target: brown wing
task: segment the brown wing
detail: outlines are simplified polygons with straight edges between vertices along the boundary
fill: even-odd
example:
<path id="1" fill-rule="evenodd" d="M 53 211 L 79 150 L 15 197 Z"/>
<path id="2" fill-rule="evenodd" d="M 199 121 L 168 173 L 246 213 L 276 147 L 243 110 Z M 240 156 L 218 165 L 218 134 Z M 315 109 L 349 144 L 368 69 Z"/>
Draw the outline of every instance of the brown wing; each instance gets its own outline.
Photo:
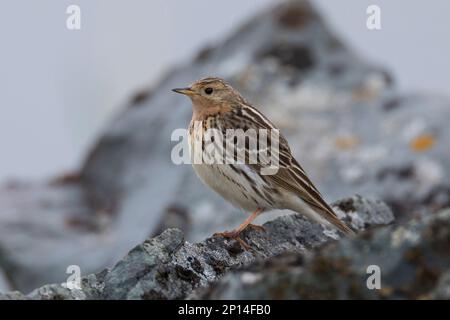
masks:
<path id="1" fill-rule="evenodd" d="M 293 156 L 287 141 L 280 133 L 279 136 L 279 169 L 276 174 L 263 176 L 266 181 L 297 195 L 310 206 L 315 211 L 328 221 L 345 233 L 349 234 L 354 233 L 348 226 L 339 219 L 331 207 L 325 202 L 320 193 L 308 177 L 303 169 Z M 245 131 L 249 128 L 258 130 L 262 128 L 271 130 L 276 128 L 267 118 L 254 108 L 248 105 L 243 105 L 239 108 L 235 108 L 222 123 L 222 128 L 227 127 L 235 129 L 239 128 Z M 257 172 L 261 172 L 261 164 L 255 164 L 249 166 Z M 246 160 L 248 155 L 253 150 L 246 150 Z"/>
<path id="2" fill-rule="evenodd" d="M 280 168 L 276 174 L 266 176 L 266 180 L 267 178 L 280 187 L 297 195 L 304 201 L 310 205 L 312 209 L 318 213 L 324 218 L 345 233 L 350 234 L 354 233 L 348 226 L 339 219 L 331 207 L 326 203 L 317 189 L 307 176 L 302 168 L 292 156 L 289 150 L 288 154 L 281 155 L 281 148 L 280 150 L 280 158 L 284 156 L 285 160 L 280 160 Z"/>

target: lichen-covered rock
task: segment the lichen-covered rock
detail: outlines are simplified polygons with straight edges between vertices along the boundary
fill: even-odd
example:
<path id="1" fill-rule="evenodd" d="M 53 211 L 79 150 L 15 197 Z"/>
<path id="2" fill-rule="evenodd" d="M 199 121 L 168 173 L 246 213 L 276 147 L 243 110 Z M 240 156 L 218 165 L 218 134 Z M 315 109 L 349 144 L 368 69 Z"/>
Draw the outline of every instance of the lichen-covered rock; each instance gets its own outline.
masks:
<path id="1" fill-rule="evenodd" d="M 46 285 L 33 291 L 25 297 L 17 293 L 0 296 L 4 298 L 20 297 L 30 299 L 177 299 L 184 298 L 197 288 L 206 287 L 231 270 L 287 252 L 306 253 L 323 244 L 341 238 L 337 231 L 326 229 L 322 226 L 299 215 L 286 215 L 264 224 L 265 232 L 252 229 L 244 231 L 243 238 L 253 249 L 245 251 L 238 242 L 218 237 L 212 237 L 198 243 L 185 242 L 183 233 L 176 229 L 168 229 L 158 236 L 147 240 L 137 246 L 112 268 L 83 278 L 79 289 L 70 289 L 58 284 Z M 393 215 L 389 208 L 381 202 L 355 196 L 338 202 L 335 208 L 341 217 L 350 223 L 355 230 L 363 230 L 370 227 L 388 224 L 393 221 Z"/>
<path id="2" fill-rule="evenodd" d="M 109 272 L 105 279 L 105 286 L 102 297 L 116 299 L 176 299 L 183 298 L 196 287 L 205 287 L 211 282 L 218 279 L 227 271 L 250 263 L 257 260 L 275 256 L 283 252 L 304 252 L 331 240 L 340 238 L 336 231 L 324 229 L 321 225 L 310 221 L 299 215 L 289 215 L 267 222 L 264 226 L 266 231 L 248 230 L 243 234 L 243 238 L 253 249 L 249 251 L 244 251 L 238 242 L 213 237 L 196 244 L 185 242 L 181 231 L 174 229 L 169 229 L 159 236 L 146 241 L 133 250 Z M 341 208 L 339 212 L 343 218 L 350 221 L 356 230 L 362 230 L 368 227 L 387 224 L 393 221 L 392 212 L 383 203 L 358 197 L 354 197 L 342 201 L 348 204 L 345 208 Z"/>
<path id="3" fill-rule="evenodd" d="M 230 273 L 211 286 L 192 295 L 193 298 L 214 299 L 448 299 L 450 290 L 450 208 L 433 216 L 428 216 L 418 221 L 413 221 L 403 226 L 371 230 L 357 238 L 351 239 L 343 239 L 339 242 L 331 243 L 308 256 L 291 253 L 273 258 Z M 373 279 L 368 278 L 380 270 L 381 288 L 369 289 L 367 283 L 376 284 Z"/>
<path id="4" fill-rule="evenodd" d="M 439 280 L 435 289 L 431 292 L 429 296 L 434 299 L 445 300 L 443 299 L 450 300 L 450 270 L 449 270 L 444 273 L 440 275 Z"/>
<path id="5" fill-rule="evenodd" d="M 6 293 L 0 293 L 0 300 L 24 300 L 28 299 L 23 293 L 16 291 L 12 292 Z"/>

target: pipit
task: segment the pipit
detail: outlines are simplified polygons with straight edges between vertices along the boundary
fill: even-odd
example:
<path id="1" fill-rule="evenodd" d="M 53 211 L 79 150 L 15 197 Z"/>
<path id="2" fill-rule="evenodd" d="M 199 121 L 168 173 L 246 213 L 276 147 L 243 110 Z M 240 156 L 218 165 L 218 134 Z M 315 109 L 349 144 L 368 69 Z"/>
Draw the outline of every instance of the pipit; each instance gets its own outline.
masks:
<path id="1" fill-rule="evenodd" d="M 293 156 L 287 141 L 282 134 L 278 133 L 276 142 L 272 135 L 268 134 L 268 142 L 265 147 L 260 143 L 258 134 L 263 130 L 280 132 L 265 116 L 243 98 L 241 94 L 220 78 L 209 77 L 197 81 L 188 87 L 173 89 L 174 92 L 186 95 L 191 99 L 193 106 L 193 114 L 189 129 L 189 142 L 191 157 L 193 156 L 194 142 L 209 129 L 215 129 L 226 136 L 230 129 L 240 132 L 247 132 L 253 129 L 257 134 L 245 136 L 245 143 L 239 143 L 236 138 L 232 139 L 235 148 L 232 154 L 232 159 L 236 160 L 236 153 L 244 150 L 245 157 L 244 161 L 218 161 L 211 163 L 193 163 L 193 167 L 199 178 L 208 186 L 235 206 L 252 213 L 240 226 L 233 230 L 214 234 L 222 237 L 237 239 L 245 249 L 250 248 L 240 237 L 240 233 L 248 227 L 263 228 L 250 224 L 258 215 L 273 209 L 288 209 L 308 217 L 324 225 L 336 228 L 348 235 L 354 232 L 339 219 L 334 211 L 323 199 L 320 193 L 308 177 L 303 169 Z M 263 168 L 267 165 L 267 157 L 263 164 L 261 153 L 275 145 L 278 149 L 271 153 L 277 154 L 277 165 L 272 174 L 263 172 Z M 226 139 L 221 142 L 216 141 L 215 148 L 224 147 Z M 254 152 L 258 155 L 256 163 L 249 161 Z M 201 142 L 201 151 L 205 152 L 205 143 Z M 224 155 L 230 155 L 228 148 Z"/>

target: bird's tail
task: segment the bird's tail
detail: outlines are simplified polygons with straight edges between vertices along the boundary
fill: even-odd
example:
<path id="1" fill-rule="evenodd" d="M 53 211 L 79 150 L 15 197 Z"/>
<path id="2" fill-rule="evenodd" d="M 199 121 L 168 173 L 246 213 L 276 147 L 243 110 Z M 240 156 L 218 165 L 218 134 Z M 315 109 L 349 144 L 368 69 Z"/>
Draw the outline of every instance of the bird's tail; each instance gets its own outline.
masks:
<path id="1" fill-rule="evenodd" d="M 347 235 L 356 235 L 355 231 L 350 228 L 346 223 L 339 219 L 337 215 L 330 206 L 315 207 L 308 204 L 301 199 L 298 199 L 294 205 L 289 208 L 298 213 L 303 214 L 318 222 L 322 224 L 339 230 Z"/>
<path id="2" fill-rule="evenodd" d="M 331 219 L 327 219 L 332 226 L 338 229 L 348 236 L 354 235 L 356 234 L 354 230 L 353 230 L 344 222 L 335 216 Z M 330 221 L 331 220 L 333 221 Z"/>

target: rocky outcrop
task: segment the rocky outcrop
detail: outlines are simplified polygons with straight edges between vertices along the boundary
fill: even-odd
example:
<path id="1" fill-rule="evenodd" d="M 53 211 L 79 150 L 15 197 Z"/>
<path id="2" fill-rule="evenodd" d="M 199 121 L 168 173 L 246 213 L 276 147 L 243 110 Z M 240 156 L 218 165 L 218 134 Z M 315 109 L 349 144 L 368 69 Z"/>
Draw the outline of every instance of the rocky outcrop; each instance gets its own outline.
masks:
<path id="1" fill-rule="evenodd" d="M 329 202 L 356 193 L 380 198 L 393 208 L 398 224 L 417 216 L 423 216 L 450 205 L 450 150 L 445 140 L 449 135 L 450 104 L 447 99 L 435 96 L 412 94 L 399 94 L 389 73 L 357 56 L 332 32 L 308 1 L 285 1 L 254 17 L 226 39 L 200 52 L 195 60 L 172 70 L 150 91 L 137 94 L 107 128 L 92 149 L 80 172 L 40 184 L 13 184 L 0 190 L 0 267 L 4 272 L 3 290 L 16 289 L 28 292 L 45 283 L 61 282 L 67 277 L 66 267 L 77 264 L 86 275 L 114 265 L 134 246 L 169 226 L 182 227 L 187 241 L 198 242 L 218 231 L 236 226 L 242 218 L 234 209 L 200 183 L 189 165 L 175 166 L 170 159 L 171 150 L 175 143 L 169 140 L 174 129 L 186 127 L 191 115 L 189 101 L 171 93 L 170 88 L 183 86 L 201 77 L 211 75 L 224 77 L 279 126 L 290 142 L 292 151 Z"/>
<path id="2" fill-rule="evenodd" d="M 359 196 L 340 201 L 334 205 L 340 216 L 351 223 L 352 227 L 357 230 L 368 229 L 355 237 L 342 238 L 334 231 L 328 230 L 297 215 L 282 216 L 265 224 L 266 232 L 249 229 L 242 236 L 253 248 L 246 252 L 236 241 L 213 237 L 199 243 L 188 243 L 179 229 L 169 229 L 137 246 L 112 268 L 82 278 L 81 289 L 69 289 L 57 284 L 43 286 L 27 295 L 17 292 L 0 295 L 0 299 L 205 299 L 450 299 L 450 257 L 448 249 L 450 245 L 450 209 L 412 221 L 402 226 L 391 225 L 386 227 L 379 227 L 393 221 L 392 213 L 383 203 L 364 199 Z M 372 276 L 379 274 L 379 286 Z"/>
<path id="3" fill-rule="evenodd" d="M 245 251 L 237 241 L 216 237 L 209 238 L 199 243 L 186 242 L 183 233 L 177 229 L 168 229 L 156 237 L 148 239 L 133 249 L 112 268 L 83 278 L 81 284 L 81 289 L 71 289 L 58 284 L 46 285 L 25 296 L 18 292 L 0 295 L 4 299 L 177 299 L 186 298 L 194 289 L 207 287 L 233 270 L 288 252 L 303 255 L 324 244 L 340 239 L 340 235 L 334 230 L 325 229 L 320 225 L 307 219 L 300 215 L 286 215 L 264 224 L 265 231 L 250 229 L 243 232 L 243 239 L 251 246 L 251 250 Z M 360 231 L 373 227 L 391 223 L 393 219 L 392 212 L 384 203 L 355 196 L 335 203 L 334 207 L 339 216 L 356 230 Z"/>
<path id="4" fill-rule="evenodd" d="M 208 288 L 200 290 L 191 298 L 212 299 L 450 299 L 450 210 L 447 209 L 435 215 L 423 218 L 419 221 L 412 221 L 404 226 L 371 230 L 356 239 L 344 239 L 326 246 L 310 256 L 293 253 L 281 255 L 228 274 Z M 375 272 L 380 276 L 380 287 L 376 287 Z"/>

